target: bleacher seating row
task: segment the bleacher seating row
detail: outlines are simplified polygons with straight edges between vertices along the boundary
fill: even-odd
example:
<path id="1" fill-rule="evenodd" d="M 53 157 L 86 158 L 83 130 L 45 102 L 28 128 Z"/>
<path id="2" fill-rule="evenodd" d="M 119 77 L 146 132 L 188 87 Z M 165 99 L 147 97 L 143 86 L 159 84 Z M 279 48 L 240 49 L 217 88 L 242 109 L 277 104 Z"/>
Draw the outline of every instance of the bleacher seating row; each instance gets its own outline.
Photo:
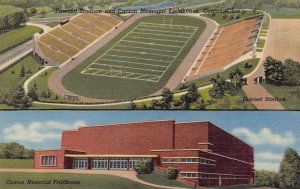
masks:
<path id="1" fill-rule="evenodd" d="M 75 55 L 80 51 L 110 30 L 122 21 L 118 19 L 109 15 L 99 14 L 92 14 L 84 13 L 71 18 L 69 22 L 58 26 L 49 32 L 40 36 L 38 39 L 37 43 L 44 55 L 58 63 L 61 64 Z"/>
<path id="2" fill-rule="evenodd" d="M 263 21 L 260 19 L 248 19 L 250 20 L 245 20 L 219 28 L 215 33 L 211 40 L 197 61 L 195 68 L 191 72 L 190 76 L 197 75 L 207 75 L 207 73 L 214 73 L 214 72 L 222 69 L 231 63 L 244 54 L 252 50 L 252 45 L 255 41 L 255 38 L 258 32 L 252 32 L 259 29 L 260 23 Z"/>

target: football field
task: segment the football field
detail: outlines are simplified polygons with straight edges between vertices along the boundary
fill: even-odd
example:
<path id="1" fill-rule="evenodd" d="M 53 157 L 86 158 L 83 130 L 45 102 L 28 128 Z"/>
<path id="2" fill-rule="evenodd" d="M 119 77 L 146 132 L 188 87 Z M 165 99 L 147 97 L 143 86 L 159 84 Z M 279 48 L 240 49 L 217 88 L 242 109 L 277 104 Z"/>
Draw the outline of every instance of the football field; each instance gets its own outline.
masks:
<path id="1" fill-rule="evenodd" d="M 145 96 L 150 95 L 163 88 L 187 55 L 190 50 L 206 27 L 205 22 L 198 18 L 183 16 L 164 15 L 162 16 L 147 16 L 140 18 L 131 24 L 118 35 L 107 43 L 106 45 L 99 49 L 78 66 L 63 77 L 63 85 L 69 90 L 77 94 L 88 97 L 106 99 L 132 99 Z M 182 78 L 182 75 L 177 76 Z"/>
<path id="2" fill-rule="evenodd" d="M 198 28 L 194 26 L 176 25 L 172 23 L 172 19 L 164 20 L 162 24 L 154 23 L 141 22 L 122 38 L 81 72 L 83 74 L 88 74 L 96 76 L 114 77 L 118 78 L 149 81 L 152 82 L 158 82 L 170 66 L 177 58 L 195 33 Z"/>

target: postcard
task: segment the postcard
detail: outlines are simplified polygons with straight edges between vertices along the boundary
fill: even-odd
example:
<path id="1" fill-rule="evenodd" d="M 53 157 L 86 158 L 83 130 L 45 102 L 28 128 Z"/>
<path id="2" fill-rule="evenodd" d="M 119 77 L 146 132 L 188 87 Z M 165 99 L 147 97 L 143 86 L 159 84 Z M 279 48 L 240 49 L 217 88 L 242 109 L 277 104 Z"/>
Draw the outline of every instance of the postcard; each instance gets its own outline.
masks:
<path id="1" fill-rule="evenodd" d="M 170 0 L 166 1 L 156 0 L 115 0 L 59 1 L 31 0 L 26 3 L 20 0 L 0 1 L 0 98 L 0 109 L 128 109 L 159 110 L 166 109 L 185 110 L 189 109 L 198 110 L 299 110 L 300 70 L 299 64 L 300 56 L 299 28 L 300 24 L 299 2 L 295 0 L 283 1 L 201 0 Z"/>
<path id="2" fill-rule="evenodd" d="M 52 188 L 73 188 L 122 189 L 143 188 L 213 188 L 299 188 L 299 171 L 300 159 L 298 154 L 300 130 L 299 125 L 300 112 L 234 112 L 140 111 L 51 111 L 25 111 L 21 112 L 3 112 L 0 116 L 1 123 L 0 132 L 0 188 L 7 189 L 16 188 L 20 189 L 31 188 L 35 189 Z"/>

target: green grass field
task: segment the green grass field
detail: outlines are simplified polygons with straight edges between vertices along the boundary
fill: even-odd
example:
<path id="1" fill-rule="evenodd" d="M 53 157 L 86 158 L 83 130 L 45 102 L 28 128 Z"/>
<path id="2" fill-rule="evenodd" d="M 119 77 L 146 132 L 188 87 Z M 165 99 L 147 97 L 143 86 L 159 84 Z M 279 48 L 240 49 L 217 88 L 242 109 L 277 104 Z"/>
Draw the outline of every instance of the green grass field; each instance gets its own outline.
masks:
<path id="1" fill-rule="evenodd" d="M 52 73 L 57 69 L 55 68 L 51 68 L 40 74 L 40 75 L 30 82 L 28 89 L 34 88 L 34 85 L 36 85 L 36 90 L 39 95 L 39 101 L 45 101 L 49 102 L 53 101 L 58 102 L 63 102 L 63 99 L 59 97 L 56 100 L 56 96 L 55 93 L 51 91 L 48 86 L 48 79 Z M 41 96 L 41 95 L 43 91 L 46 93 L 47 93 L 50 91 L 51 95 L 49 98 L 45 98 Z"/>
<path id="2" fill-rule="evenodd" d="M 34 162 L 34 160 L 32 159 L 0 159 L 0 168 L 4 168 L 21 169 L 25 169 L 29 168 L 27 169 L 33 168 Z"/>
<path id="3" fill-rule="evenodd" d="M 164 86 L 205 28 L 205 23 L 199 19 L 180 16 L 149 16 L 141 19 L 136 22 L 114 39 L 107 45 L 93 55 L 63 78 L 63 83 L 67 89 L 81 95 L 90 97 L 108 99 L 130 99 L 149 95 L 160 89 Z M 172 19 L 172 25 L 183 25 L 188 27 L 178 26 L 169 26 L 171 25 L 162 26 L 164 20 L 170 21 Z M 182 34 L 177 37 L 171 32 L 178 32 L 175 34 Z M 156 35 L 152 34 L 154 29 Z M 194 27 L 199 27 L 195 31 Z"/>
<path id="4" fill-rule="evenodd" d="M 0 5 L 0 18 L 12 13 L 20 11 L 22 11 L 22 9 L 14 6 L 6 5 Z"/>
<path id="5" fill-rule="evenodd" d="M 147 182 L 159 185 L 166 186 L 181 187 L 188 188 L 192 188 L 191 186 L 176 180 L 167 179 L 166 176 L 160 173 L 158 173 L 154 171 L 150 174 L 138 174 L 137 177 L 142 180 L 146 182 Z"/>
<path id="6" fill-rule="evenodd" d="M 225 25 L 240 20 L 251 17 L 256 16 L 257 16 L 262 13 L 255 11 L 257 12 L 250 11 L 252 10 L 248 10 L 243 14 L 241 13 L 239 18 L 237 20 L 236 17 L 237 13 L 228 13 L 226 14 L 226 18 L 223 17 L 224 14 L 222 13 L 215 13 L 215 15 L 209 14 L 207 13 L 200 16 L 204 16 L 214 20 L 221 25 Z"/>
<path id="7" fill-rule="evenodd" d="M 25 26 L 18 29 L 5 33 L 0 35 L 0 42 L 1 40 L 0 47 L 0 54 L 4 53 L 4 52 L 9 50 L 23 43 L 32 39 L 33 34 L 38 32 L 40 33 L 43 31 L 39 28 L 34 26 Z"/>
<path id="8" fill-rule="evenodd" d="M 287 100 L 285 101 L 281 101 L 280 103 L 288 110 L 300 110 L 300 86 L 274 86 L 267 84 L 262 84 L 267 91 L 271 93 L 273 97 L 284 98 Z"/>
<path id="9" fill-rule="evenodd" d="M 0 91 L 6 93 L 10 90 L 15 89 L 18 85 L 22 85 L 23 84 L 25 80 L 38 71 L 42 67 L 33 56 L 28 56 L 23 59 L 19 61 L 12 66 L 0 73 Z M 24 66 L 27 73 L 25 77 L 20 77 L 20 73 L 22 65 L 23 66 Z"/>
<path id="10" fill-rule="evenodd" d="M 264 48 L 266 40 L 264 39 L 259 39 L 257 45 L 258 48 Z"/>
<path id="11" fill-rule="evenodd" d="M 50 27 L 54 27 L 58 25 L 60 23 L 58 22 L 52 22 L 45 24 Z"/>
<path id="12" fill-rule="evenodd" d="M 155 187 L 144 185 L 124 178 L 108 175 L 84 174 L 55 173 L 23 173 L 19 172 L 13 173 L 9 173 L 1 172 L 0 175 L 1 180 L 0 181 L 0 188 L 7 189 L 42 189 L 40 188 L 47 189 L 70 189 L 68 188 L 77 189 L 155 189 Z M 79 181 L 79 184 L 10 184 L 6 184 L 6 180 L 19 181 L 23 181 L 27 183 L 27 180 L 42 181 L 47 180 L 51 180 L 51 183 L 53 183 L 53 180 L 58 180 Z"/>
<path id="13" fill-rule="evenodd" d="M 259 60 L 258 58 L 254 58 L 246 61 L 241 62 L 233 66 L 222 72 L 218 73 L 219 75 L 225 79 L 228 79 L 229 77 L 230 72 L 231 72 L 237 68 L 238 66 L 241 71 L 246 75 L 252 72 L 257 66 L 259 62 Z M 198 87 L 205 86 L 209 84 L 211 79 L 216 77 L 217 74 L 214 74 L 201 78 L 188 82 L 184 84 L 186 86 L 187 86 L 192 83 L 195 83 Z M 253 67 L 249 68 L 244 68 L 243 66 L 245 62 L 247 62 Z M 181 84 L 181 85 L 177 87 L 177 92 L 186 90 L 187 89 L 181 90 L 178 89 L 183 86 L 183 84 Z"/>

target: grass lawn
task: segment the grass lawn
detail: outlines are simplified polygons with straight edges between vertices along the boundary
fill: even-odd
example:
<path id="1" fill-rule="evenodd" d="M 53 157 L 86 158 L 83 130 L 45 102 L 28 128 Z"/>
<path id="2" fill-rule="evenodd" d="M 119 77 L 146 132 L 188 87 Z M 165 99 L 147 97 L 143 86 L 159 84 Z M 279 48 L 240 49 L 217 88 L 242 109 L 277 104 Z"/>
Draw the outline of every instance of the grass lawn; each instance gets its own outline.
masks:
<path id="1" fill-rule="evenodd" d="M 300 17 L 300 9 L 294 8 L 288 8 L 284 7 L 280 8 L 275 8 L 269 5 L 265 4 L 259 9 L 261 9 L 267 11 L 273 17 L 271 18 L 276 18 L 293 19 L 299 19 Z"/>
<path id="2" fill-rule="evenodd" d="M 48 86 L 48 80 L 51 74 L 56 70 L 58 70 L 55 68 L 50 68 L 42 73 L 37 77 L 33 80 L 31 82 L 29 85 L 28 89 L 34 88 L 35 84 L 36 86 L 36 90 L 39 95 L 39 100 L 41 101 L 45 101 L 49 102 L 54 101 L 59 102 L 63 102 L 63 98 L 60 97 L 59 96 L 57 100 L 56 97 L 55 93 L 50 90 Z M 51 96 L 48 98 L 43 97 L 41 96 L 42 92 L 46 93 L 50 92 Z"/>
<path id="3" fill-rule="evenodd" d="M 10 90 L 15 89 L 18 85 L 22 85 L 26 79 L 33 75 L 35 73 L 41 68 L 42 68 L 42 65 L 39 64 L 33 56 L 27 56 L 2 72 L 0 74 L 0 91 L 5 93 L 9 91 Z M 20 73 L 22 65 L 23 66 L 24 66 L 27 73 L 25 77 L 20 77 Z"/>
<path id="4" fill-rule="evenodd" d="M 155 187 L 148 186 L 124 178 L 108 175 L 84 174 L 55 173 L 8 173 L 2 172 L 4 173 L 0 173 L 0 177 L 1 179 L 0 184 L 0 188 L 7 189 L 39 189 L 43 188 L 52 189 L 70 189 L 68 188 L 77 189 L 132 189 L 136 188 L 141 189 L 155 189 Z M 79 184 L 27 184 L 27 180 L 42 181 L 49 180 L 53 183 L 54 180 L 58 180 L 79 181 Z M 6 184 L 6 180 L 20 181 L 24 181 L 25 184 Z"/>
<path id="5" fill-rule="evenodd" d="M 288 110 L 300 110 L 300 86 L 275 86 L 267 84 L 262 84 L 266 89 L 267 91 L 271 93 L 273 97 L 284 98 L 287 100 L 279 102 Z"/>
<path id="6" fill-rule="evenodd" d="M 258 48 L 264 48 L 266 40 L 264 39 L 259 39 L 257 45 Z"/>
<path id="7" fill-rule="evenodd" d="M 83 63 L 73 70 L 63 78 L 63 83 L 66 88 L 71 91 L 84 96 L 107 99 L 133 99 L 135 98 L 149 95 L 161 89 L 167 82 L 184 58 L 205 28 L 205 23 L 199 19 L 195 18 L 180 16 L 147 16 L 149 17 L 144 17 L 137 21 L 115 38 L 108 44 L 104 47 L 100 49 Z M 177 46 L 180 47 L 185 47 L 175 56 L 175 60 L 171 63 L 169 61 L 171 57 L 167 57 L 169 60 L 167 61 L 168 65 L 166 70 L 158 82 L 147 81 L 145 80 L 127 79 L 114 77 L 98 76 L 87 74 L 81 74 L 81 71 L 88 67 L 91 63 L 108 50 L 119 41 L 124 42 L 120 40 L 135 27 L 142 22 L 162 24 L 164 19 L 170 20 L 171 18 L 174 25 L 181 25 L 197 27 L 198 28 L 185 46 Z M 151 53 L 151 57 L 155 59 L 157 57 L 157 53 L 162 53 L 157 51 L 157 47 L 162 48 L 166 51 L 166 47 L 156 45 L 154 50 L 147 50 L 148 53 Z M 179 41 L 169 40 L 168 43 L 175 44 L 181 42 Z M 152 41 L 145 39 L 143 40 L 139 39 L 144 43 L 148 42 L 148 46 Z M 121 52 L 116 55 L 131 56 L 132 53 L 121 54 Z M 136 65 L 144 64 L 146 60 L 142 60 L 138 63 L 133 63 Z M 140 60 L 138 59 L 131 58 L 130 62 Z M 125 64 L 129 65 L 131 63 L 125 59 Z M 135 56 L 142 56 L 142 52 L 138 52 L 139 55 L 135 54 Z M 114 57 L 113 60 L 120 59 L 119 57 Z M 127 50 L 135 51 L 134 50 L 127 47 Z M 157 69 L 161 69 L 161 66 L 157 65 Z M 169 56 L 167 52 L 163 55 Z M 130 37 L 136 40 L 139 38 Z M 163 43 L 167 46 L 167 41 Z M 151 67 L 153 62 L 147 67 Z M 173 49 L 172 53 L 177 52 Z M 171 46 L 167 48 L 171 50 Z M 152 54 L 156 49 L 156 53 Z M 153 67 L 149 69 L 153 71 Z M 140 45 L 145 45 L 143 44 L 137 43 Z M 161 44 L 155 41 L 155 43 Z M 145 47 L 139 47 L 143 49 Z M 144 56 L 150 56 L 148 54 Z M 166 62 L 161 62 L 162 64 Z M 172 31 L 174 31 L 173 27 Z"/>
<path id="8" fill-rule="evenodd" d="M 33 168 L 34 162 L 34 160 L 32 159 L 0 159 L 0 168 L 6 168 L 21 169 L 25 169 L 29 168 L 27 169 Z"/>
<path id="9" fill-rule="evenodd" d="M 267 30 L 269 29 L 270 21 L 270 20 L 269 16 L 266 16 L 266 21 L 263 25 L 262 30 Z M 261 32 L 263 33 L 264 31 Z"/>
<path id="10" fill-rule="evenodd" d="M 9 14 L 11 14 L 15 12 L 22 11 L 22 9 L 14 6 L 6 5 L 0 5 L 0 18 L 5 16 Z"/>
<path id="11" fill-rule="evenodd" d="M 244 75 L 246 75 L 250 73 L 255 69 L 259 62 L 259 60 L 258 58 L 254 58 L 254 59 L 247 60 L 239 63 L 233 66 L 222 72 L 218 73 L 219 75 L 225 79 L 227 79 L 229 78 L 229 74 L 238 67 L 239 67 Z M 208 85 L 210 83 L 210 79 L 213 78 L 215 78 L 217 74 L 212 74 L 212 75 L 200 78 L 186 83 L 184 85 L 187 86 L 192 83 L 194 83 L 199 87 Z M 244 68 L 243 66 L 245 62 L 249 62 L 247 63 L 253 66 L 250 68 Z M 183 91 L 188 89 L 180 90 L 178 89 L 183 86 L 183 84 L 182 84 L 178 86 L 176 91 Z"/>
<path id="12" fill-rule="evenodd" d="M 13 48 L 23 43 L 32 39 L 33 34 L 38 32 L 40 33 L 43 31 L 39 28 L 34 26 L 25 26 L 18 29 L 5 33 L 0 35 L 0 39 L 1 43 L 0 44 L 0 54 L 4 53 L 4 52 Z"/>
<path id="13" fill-rule="evenodd" d="M 50 27 L 54 27 L 58 25 L 59 24 L 61 23 L 58 22 L 52 22 L 45 24 Z"/>
<path id="14" fill-rule="evenodd" d="M 192 188 L 191 186 L 176 180 L 173 180 L 167 179 L 165 175 L 158 173 L 154 171 L 150 174 L 138 174 L 137 177 L 142 180 L 146 182 L 152 183 L 157 185 L 170 186 L 179 187 Z"/>
<path id="15" fill-rule="evenodd" d="M 262 187 L 258 187 L 254 185 L 236 185 L 232 186 L 227 186 L 213 187 L 216 189 L 245 189 L 256 188 L 260 188 Z"/>
<path id="16" fill-rule="evenodd" d="M 204 16 L 214 20 L 221 25 L 225 25 L 230 23 L 233 22 L 244 19 L 250 17 L 257 16 L 262 13 L 255 11 L 257 12 L 250 11 L 252 10 L 247 10 L 243 15 L 241 12 L 240 16 L 241 17 L 237 19 L 234 17 L 238 14 L 236 13 L 229 13 L 225 14 L 228 16 L 225 18 L 223 18 L 224 13 L 215 13 L 215 15 L 207 14 L 209 13 L 201 15 L 202 16 Z"/>
<path id="17" fill-rule="evenodd" d="M 35 110 L 41 110 L 39 109 L 46 110 L 119 110 L 128 109 L 129 105 L 125 104 L 126 105 L 122 105 L 104 106 L 99 107 L 95 106 L 91 107 L 85 106 L 80 107 L 66 106 L 51 105 L 33 104 L 33 106 L 29 108 Z M 4 109 L 11 108 L 4 105 L 0 104 L 0 109 Z M 11 109 L 13 109 L 12 107 Z"/>

